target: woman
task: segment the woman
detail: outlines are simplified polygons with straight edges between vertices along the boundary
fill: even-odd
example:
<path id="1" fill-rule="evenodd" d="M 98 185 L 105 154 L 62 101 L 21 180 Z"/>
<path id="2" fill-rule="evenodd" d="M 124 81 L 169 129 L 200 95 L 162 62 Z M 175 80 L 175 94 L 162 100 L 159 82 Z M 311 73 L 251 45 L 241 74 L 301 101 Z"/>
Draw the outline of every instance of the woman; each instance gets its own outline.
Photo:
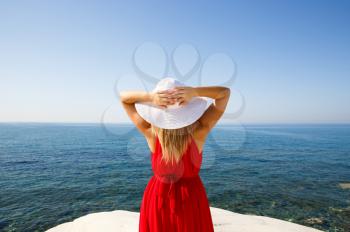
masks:
<path id="1" fill-rule="evenodd" d="M 202 151 L 207 135 L 224 113 L 230 96 L 230 89 L 225 87 L 189 87 L 172 78 L 164 78 L 159 82 L 154 90 L 150 93 L 139 91 L 129 91 L 121 93 L 121 100 L 124 108 L 132 121 L 138 129 L 146 138 L 151 154 L 152 168 L 154 173 L 145 189 L 140 210 L 139 232 L 210 232 L 214 231 L 209 205 L 205 189 L 198 174 L 202 161 Z M 208 104 L 208 98 L 214 99 L 214 104 Z"/>

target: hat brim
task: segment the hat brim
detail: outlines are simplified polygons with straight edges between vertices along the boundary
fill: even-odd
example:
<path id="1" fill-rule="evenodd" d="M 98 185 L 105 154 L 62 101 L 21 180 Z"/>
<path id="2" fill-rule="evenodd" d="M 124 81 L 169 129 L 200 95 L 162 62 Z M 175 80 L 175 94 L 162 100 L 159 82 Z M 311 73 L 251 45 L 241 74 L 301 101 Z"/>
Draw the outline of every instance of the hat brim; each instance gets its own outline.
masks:
<path id="1" fill-rule="evenodd" d="M 169 108 L 163 109 L 157 106 L 150 103 L 135 103 L 135 108 L 139 115 L 149 123 L 157 127 L 165 129 L 176 129 L 188 126 L 197 121 L 203 114 L 210 105 L 211 103 L 210 99 L 203 97 L 195 97 L 189 102 L 185 105 L 178 108 Z"/>

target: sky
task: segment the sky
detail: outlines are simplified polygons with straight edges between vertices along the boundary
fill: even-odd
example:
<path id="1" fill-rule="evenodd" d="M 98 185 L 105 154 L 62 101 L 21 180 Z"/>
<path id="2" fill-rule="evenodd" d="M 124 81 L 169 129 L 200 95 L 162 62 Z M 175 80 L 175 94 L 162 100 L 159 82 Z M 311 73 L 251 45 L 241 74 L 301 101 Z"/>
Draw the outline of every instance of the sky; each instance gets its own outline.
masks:
<path id="1" fill-rule="evenodd" d="M 0 1 L 0 122 L 92 122 L 121 123 L 130 122 L 121 107 L 118 97 L 118 91 L 132 89 L 151 90 L 154 84 L 147 79 L 145 74 L 157 79 L 167 76 L 183 78 L 176 70 L 183 74 L 195 67 L 185 83 L 189 85 L 225 85 L 231 88 L 232 95 L 223 122 L 234 123 L 350 123 L 350 43 L 350 3 L 346 1 L 326 1 L 322 0 L 296 1 L 143 1 Z M 227 80 L 234 80 L 229 85 Z"/>

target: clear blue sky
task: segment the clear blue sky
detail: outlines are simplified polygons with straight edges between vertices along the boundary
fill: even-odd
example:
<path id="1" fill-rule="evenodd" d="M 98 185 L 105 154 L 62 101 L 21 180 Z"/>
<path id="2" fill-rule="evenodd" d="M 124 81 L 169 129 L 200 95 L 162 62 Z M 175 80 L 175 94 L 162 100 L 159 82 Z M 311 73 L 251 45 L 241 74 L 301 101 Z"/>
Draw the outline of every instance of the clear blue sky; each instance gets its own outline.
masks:
<path id="1" fill-rule="evenodd" d="M 125 79 L 125 75 L 134 75 L 131 63 L 131 56 L 136 47 L 148 41 L 161 45 L 169 54 L 180 44 L 191 44 L 198 49 L 202 58 L 218 52 L 226 53 L 237 62 L 238 72 L 237 78 L 232 87 L 232 91 L 239 90 L 245 98 L 246 106 L 243 113 L 237 120 L 243 123 L 339 123 L 350 122 L 350 109 L 349 105 L 350 93 L 350 3 L 346 1 L 321 1 L 311 0 L 301 1 L 125 1 L 0 1 L 0 121 L 31 122 L 100 122 L 103 113 L 108 107 L 105 120 L 112 122 L 128 122 L 113 91 L 116 79 L 121 76 L 120 88 L 131 88 L 140 86 L 136 79 Z M 229 67 L 222 58 L 222 62 L 217 62 L 209 73 L 214 76 L 208 82 L 221 83 Z M 143 61 L 157 67 L 161 66 L 163 61 L 156 59 L 147 59 L 147 55 L 157 58 L 153 53 L 143 52 Z M 228 111 L 234 112 L 240 102 L 239 95 L 233 94 Z"/>

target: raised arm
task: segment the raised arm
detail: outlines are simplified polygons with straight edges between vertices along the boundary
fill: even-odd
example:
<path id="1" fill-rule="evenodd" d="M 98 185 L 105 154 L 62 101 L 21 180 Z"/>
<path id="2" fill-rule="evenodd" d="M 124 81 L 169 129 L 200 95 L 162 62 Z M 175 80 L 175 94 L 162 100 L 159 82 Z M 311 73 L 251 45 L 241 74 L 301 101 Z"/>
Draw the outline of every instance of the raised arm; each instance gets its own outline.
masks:
<path id="1" fill-rule="evenodd" d="M 175 100 L 170 97 L 168 91 L 163 91 L 155 93 L 151 93 L 143 91 L 124 91 L 120 93 L 120 99 L 124 108 L 128 115 L 131 120 L 141 133 L 146 135 L 149 130 L 151 125 L 140 116 L 137 112 L 134 104 L 137 102 L 150 102 L 161 107 L 165 107 L 170 104 L 174 104 Z"/>
<path id="2" fill-rule="evenodd" d="M 197 96 L 208 97 L 214 99 L 214 104 L 210 105 L 206 111 L 199 120 L 200 124 L 203 126 L 208 128 L 208 130 L 215 126 L 215 125 L 221 117 L 225 111 L 230 95 L 230 89 L 226 87 L 216 86 L 212 86 L 214 87 L 199 87 L 195 88 L 195 89 Z"/>
<path id="3" fill-rule="evenodd" d="M 180 104 L 184 104 L 194 97 L 198 96 L 203 97 L 208 97 L 214 99 L 214 103 L 210 105 L 198 121 L 199 121 L 203 134 L 202 132 L 204 138 L 215 125 L 221 117 L 225 111 L 230 95 L 230 89 L 226 87 L 218 86 L 209 86 L 207 87 L 180 87 L 176 88 L 177 90 L 177 94 Z"/>

